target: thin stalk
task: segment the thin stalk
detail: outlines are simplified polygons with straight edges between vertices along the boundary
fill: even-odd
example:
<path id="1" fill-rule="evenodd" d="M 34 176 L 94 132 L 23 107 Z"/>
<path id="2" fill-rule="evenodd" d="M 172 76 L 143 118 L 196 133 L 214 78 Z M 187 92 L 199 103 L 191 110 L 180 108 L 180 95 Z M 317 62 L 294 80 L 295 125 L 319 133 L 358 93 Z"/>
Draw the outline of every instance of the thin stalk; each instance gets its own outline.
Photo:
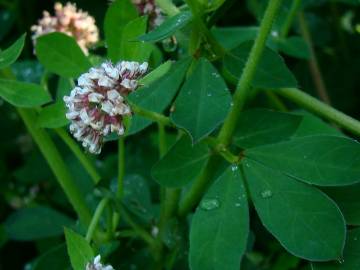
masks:
<path id="1" fill-rule="evenodd" d="M 87 204 L 85 199 L 79 188 L 75 184 L 74 180 L 69 171 L 65 163 L 51 138 L 45 130 L 41 128 L 35 127 L 34 123 L 36 123 L 36 112 L 32 109 L 17 108 L 18 112 L 29 132 L 45 158 L 49 166 L 53 172 L 57 180 L 64 191 L 67 197 L 77 213 L 80 219 L 86 226 L 90 223 L 91 217 L 91 211 Z"/>
<path id="2" fill-rule="evenodd" d="M 328 120 L 333 122 L 339 126 L 360 137 L 360 121 L 357 120 L 343 113 L 324 103 L 302 91 L 298 89 L 292 88 L 281 89 L 275 90 L 276 92 L 300 106 Z"/>
<path id="3" fill-rule="evenodd" d="M 63 128 L 56 128 L 55 131 L 59 137 L 60 137 L 73 153 L 83 166 L 84 168 L 90 176 L 94 183 L 95 184 L 96 184 L 100 181 L 101 177 L 98 173 L 93 163 L 92 162 L 86 155 L 81 148 L 69 135 Z"/>
<path id="4" fill-rule="evenodd" d="M 233 97 L 233 105 L 220 131 L 219 136 L 219 142 L 225 145 L 229 144 L 232 136 L 240 113 L 245 103 L 247 97 L 251 89 L 251 83 L 254 77 L 257 66 L 260 60 L 262 54 L 265 47 L 266 41 L 271 30 L 274 21 L 282 0 L 270 0 L 261 23 L 258 35 L 252 48 L 249 57 L 247 61 Z"/>
<path id="5" fill-rule="evenodd" d="M 117 198 L 120 202 L 122 200 L 124 192 L 124 186 L 125 166 L 125 137 L 120 137 L 118 141 L 118 167 L 117 188 Z M 113 219 L 113 228 L 115 232 L 116 230 L 120 220 L 120 214 L 116 212 L 114 212 Z"/>
<path id="6" fill-rule="evenodd" d="M 278 110 L 283 112 L 287 112 L 288 110 L 286 106 L 282 101 L 274 92 L 275 91 L 266 91 L 266 93 L 265 93 L 270 103 Z"/>
<path id="7" fill-rule="evenodd" d="M 155 240 L 150 234 L 134 221 L 130 214 L 120 205 L 121 215 L 125 222 L 131 227 L 132 227 L 133 231 L 147 243 L 149 244 L 149 246 L 153 247 L 157 244 L 155 244 Z"/>
<path id="8" fill-rule="evenodd" d="M 143 109 L 139 107 L 134 104 L 131 104 L 132 111 L 137 114 L 144 117 L 162 124 L 168 126 L 172 126 L 172 124 L 169 118 L 161 114 Z"/>
<path id="9" fill-rule="evenodd" d="M 125 136 L 124 138 L 123 136 L 119 138 L 118 143 L 118 174 L 117 193 L 117 197 L 120 199 L 122 199 L 124 191 L 124 187 L 123 185 L 125 173 Z"/>
<path id="10" fill-rule="evenodd" d="M 310 72 L 314 81 L 316 90 L 321 100 L 330 105 L 331 101 L 326 88 L 325 82 L 324 82 L 322 74 L 317 58 L 310 31 L 303 12 L 299 12 L 299 23 L 300 29 L 304 39 L 307 44 L 310 51 L 310 57 L 309 64 Z"/>
<path id="11" fill-rule="evenodd" d="M 286 38 L 288 35 L 290 29 L 295 19 L 300 7 L 301 7 L 301 0 L 293 0 L 292 4 L 288 13 L 288 15 L 281 29 L 280 35 L 282 38 Z"/>
<path id="12" fill-rule="evenodd" d="M 236 163 L 240 162 L 241 158 L 240 154 L 239 156 L 235 155 L 228 150 L 227 148 L 222 145 L 219 145 L 217 139 L 212 137 L 208 137 L 204 139 L 204 142 L 208 144 L 212 149 L 213 150 L 220 155 L 227 161 L 230 163 Z"/>
<path id="13" fill-rule="evenodd" d="M 92 218 L 86 235 L 86 239 L 89 243 L 90 242 L 95 232 L 102 214 L 109 201 L 109 198 L 106 197 L 102 199 L 98 205 Z"/>

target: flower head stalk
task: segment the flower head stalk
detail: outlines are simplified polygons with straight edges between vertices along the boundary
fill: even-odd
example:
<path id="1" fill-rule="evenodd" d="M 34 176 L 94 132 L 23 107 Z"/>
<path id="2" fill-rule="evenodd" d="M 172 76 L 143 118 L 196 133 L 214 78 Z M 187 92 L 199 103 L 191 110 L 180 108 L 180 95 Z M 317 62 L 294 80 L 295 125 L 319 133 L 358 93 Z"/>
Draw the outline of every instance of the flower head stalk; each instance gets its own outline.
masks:
<path id="1" fill-rule="evenodd" d="M 137 8 L 140 15 L 146 15 L 150 18 L 149 19 L 150 28 L 155 28 L 155 27 L 160 25 L 164 20 L 164 16 L 162 13 L 160 8 L 156 5 L 155 0 L 132 0 L 132 2 Z"/>
<path id="2" fill-rule="evenodd" d="M 138 79 L 147 71 L 148 63 L 145 62 L 141 64 L 137 62 L 122 61 L 114 65 L 110 62 L 105 62 L 100 67 L 92 68 L 87 73 L 83 74 L 78 78 L 76 87 L 71 91 L 70 96 L 65 96 L 64 101 L 68 110 L 66 118 L 71 120 L 70 131 L 77 140 L 81 141 L 83 146 L 90 152 L 96 154 L 100 154 L 104 137 L 113 132 L 120 136 L 124 134 L 123 118 L 132 114 L 131 110 L 124 98 L 138 87 Z"/>
<path id="3" fill-rule="evenodd" d="M 86 268 L 86 270 L 114 270 L 114 268 L 110 265 L 103 265 L 101 262 L 101 256 L 99 255 L 97 255 L 92 262 L 87 263 Z"/>
<path id="4" fill-rule="evenodd" d="M 33 33 L 32 38 L 34 44 L 36 43 L 36 39 L 40 36 L 46 34 L 54 32 L 61 32 L 73 37 L 74 37 L 78 44 L 86 55 L 88 52 L 88 48 L 99 40 L 99 32 L 97 27 L 95 24 L 95 19 L 86 12 L 85 12 L 80 9 L 78 10 L 75 4 L 68 3 L 64 6 L 60 3 L 55 3 L 54 8 L 56 14 L 52 17 L 48 11 L 43 11 L 43 17 L 39 20 L 37 25 L 33 25 L 31 29 Z"/>

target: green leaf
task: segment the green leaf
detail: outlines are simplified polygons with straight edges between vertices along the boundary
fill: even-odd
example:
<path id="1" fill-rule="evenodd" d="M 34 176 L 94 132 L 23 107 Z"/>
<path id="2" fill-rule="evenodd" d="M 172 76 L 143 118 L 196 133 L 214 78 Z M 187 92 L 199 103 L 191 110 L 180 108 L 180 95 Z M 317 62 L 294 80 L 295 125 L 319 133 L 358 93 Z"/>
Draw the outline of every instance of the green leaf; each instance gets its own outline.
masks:
<path id="1" fill-rule="evenodd" d="M 246 249 L 249 232 L 249 219 L 248 206 L 245 188 L 241 178 L 240 169 L 236 166 L 231 166 L 221 175 L 211 187 L 202 200 L 193 217 L 190 232 L 190 249 L 189 253 L 190 267 L 193 270 L 239 270 L 241 259 Z"/>
<path id="2" fill-rule="evenodd" d="M 306 43 L 303 38 L 297 36 L 293 36 L 288 38 L 284 40 L 279 40 L 278 45 L 280 50 L 288 55 L 298 58 L 303 59 L 309 59 L 310 57 L 310 51 Z"/>
<path id="3" fill-rule="evenodd" d="M 295 78 L 291 72 L 287 67 L 280 55 L 268 48 L 265 48 L 256 70 L 254 79 L 251 85 L 256 88 L 273 88 L 296 87 L 297 83 Z M 229 74 L 232 79 L 237 82 L 240 77 L 242 73 L 254 42 L 245 42 L 230 52 L 224 59 L 224 67 Z"/>
<path id="4" fill-rule="evenodd" d="M 123 201 L 129 210 L 137 216 L 143 219 L 144 221 L 149 222 L 155 218 L 151 211 L 152 204 L 151 201 L 151 196 L 149 187 L 148 182 L 141 175 L 135 174 L 125 175 L 124 182 L 124 190 Z"/>
<path id="5" fill-rule="evenodd" d="M 295 133 L 303 117 L 292 114 L 273 111 L 265 109 L 253 109 L 241 113 L 234 136 L 233 143 L 242 148 L 250 148 L 255 146 L 273 143 L 286 140 Z"/>
<path id="6" fill-rule="evenodd" d="M 148 86 L 149 85 L 161 78 L 167 73 L 168 73 L 171 68 L 173 63 L 169 60 L 159 66 L 139 80 L 139 84 L 142 85 Z"/>
<path id="7" fill-rule="evenodd" d="M 228 27 L 220 28 L 222 27 L 217 28 L 217 27 L 212 30 L 213 33 L 215 37 L 219 42 L 222 46 L 228 50 L 231 50 L 235 48 L 241 44 L 247 41 L 255 40 L 256 37 L 258 33 L 259 27 L 249 26 L 251 27 Z"/>
<path id="8" fill-rule="evenodd" d="M 40 111 L 38 118 L 38 124 L 40 127 L 47 128 L 57 128 L 62 127 L 68 124 L 69 120 L 65 117 L 66 113 L 66 109 L 65 104 L 61 101 L 59 101 L 55 103 L 45 107 Z"/>
<path id="9" fill-rule="evenodd" d="M 36 41 L 36 54 L 40 62 L 44 65 L 46 69 L 56 74 L 64 77 L 73 78 L 77 77 L 88 70 L 91 66 L 90 61 L 86 57 L 81 49 L 76 42 L 75 39 L 65 34 L 58 32 L 47 34 L 39 37 Z"/>
<path id="10" fill-rule="evenodd" d="M 208 60 L 202 57 L 196 65 L 192 74 L 190 75 L 181 89 L 180 93 L 175 102 L 175 111 L 171 113 L 171 118 L 175 125 L 186 130 L 191 135 L 193 142 L 197 142 L 210 133 L 224 120 L 231 106 L 231 96 L 227 87 L 224 81 L 217 71 Z"/>
<path id="11" fill-rule="evenodd" d="M 277 171 L 264 167 L 261 163 L 246 159 L 244 163 L 245 176 L 255 208 L 263 224 L 279 241 L 291 254 L 308 260 L 317 261 L 324 261 L 341 258 L 345 237 L 345 233 L 346 229 L 344 219 L 339 209 L 333 201 L 320 191 L 314 187 L 302 183 Z"/>
<path id="12" fill-rule="evenodd" d="M 331 187 L 323 188 L 323 191 L 333 199 L 337 204 L 341 210 L 343 214 L 348 225 L 360 225 L 360 184 L 355 184 L 357 185 L 352 185 L 340 187 Z"/>
<path id="13" fill-rule="evenodd" d="M 160 185 L 168 187 L 181 187 L 185 185 L 195 178 L 202 171 L 209 156 L 209 151 L 207 145 L 202 143 L 192 145 L 190 139 L 186 136 L 184 136 L 176 142 L 160 161 L 157 162 L 152 169 L 152 176 Z"/>
<path id="14" fill-rule="evenodd" d="M 0 79 L 0 97 L 11 104 L 18 107 L 33 107 L 42 105 L 51 101 L 50 95 L 40 86 L 36 84 L 31 83 L 21 82 L 13 80 Z"/>
<path id="15" fill-rule="evenodd" d="M 1 248 L 6 244 L 8 240 L 8 236 L 4 225 L 2 224 L 0 224 L 0 248 Z"/>
<path id="16" fill-rule="evenodd" d="M 321 119 L 309 113 L 303 112 L 295 112 L 297 113 L 295 114 L 302 115 L 302 120 L 297 130 L 293 136 L 294 137 L 301 137 L 315 135 L 330 135 L 343 136 L 343 135 L 340 131 L 326 123 Z"/>
<path id="17" fill-rule="evenodd" d="M 12 213 L 7 219 L 5 223 L 5 227 L 9 238 L 14 240 L 18 240 L 25 241 L 45 238 L 62 235 L 63 231 L 63 226 L 71 226 L 74 222 L 66 216 L 50 208 L 42 206 L 38 206 L 31 208 L 25 208 Z"/>
<path id="18" fill-rule="evenodd" d="M 119 59 L 131 61 L 135 61 L 142 62 L 147 61 L 150 56 L 153 46 L 150 44 L 146 43 L 136 40 L 138 36 L 145 33 L 147 28 L 147 17 L 140 17 L 131 21 L 124 27 L 122 35 L 122 49 L 120 54 Z"/>
<path id="19" fill-rule="evenodd" d="M 159 26 L 155 28 L 155 29 L 148 33 L 139 37 L 139 40 L 147 42 L 152 41 L 150 42 L 154 42 L 162 40 L 169 37 L 174 34 L 177 30 L 179 30 L 184 27 L 191 21 L 192 17 L 191 12 L 189 11 L 184 11 L 174 15 L 176 16 L 169 17 Z"/>
<path id="20" fill-rule="evenodd" d="M 135 114 L 129 118 L 129 123 L 126 127 L 126 136 L 129 136 L 137 133 L 152 124 L 152 120 L 149 120 L 149 119 Z"/>
<path id="21" fill-rule="evenodd" d="M 112 61 L 116 62 L 120 60 L 124 55 L 124 48 L 123 44 L 129 40 L 124 41 L 124 36 L 125 26 L 131 21 L 137 18 L 138 14 L 136 9 L 134 5 L 128 0 L 116 0 L 111 4 L 106 13 L 104 23 L 104 27 L 106 42 L 108 49 L 108 56 Z"/>
<path id="22" fill-rule="evenodd" d="M 31 269 L 34 270 L 48 270 L 50 265 L 52 270 L 61 270 L 68 269 L 70 264 L 67 257 L 66 247 L 65 243 L 55 247 L 46 252 L 36 259 Z"/>
<path id="23" fill-rule="evenodd" d="M 15 62 L 20 55 L 24 45 L 26 34 L 27 33 L 25 33 L 14 43 L 8 48 L 5 50 L 4 51 L 0 51 L 0 69 L 10 66 L 11 64 Z"/>
<path id="24" fill-rule="evenodd" d="M 359 258 L 360 250 L 360 228 L 356 228 L 348 231 L 346 245 L 345 245 L 343 257 L 336 262 L 318 263 L 311 263 L 312 270 L 355 270 L 360 269 L 360 256 Z"/>
<path id="25" fill-rule="evenodd" d="M 65 235 L 68 254 L 69 255 L 72 267 L 75 270 L 84 270 L 88 262 L 92 261 L 94 257 L 94 253 L 90 245 L 85 239 L 85 238 L 80 235 L 69 229 L 65 228 Z"/>
<path id="26" fill-rule="evenodd" d="M 360 144 L 353 140 L 344 137 L 330 136 L 309 136 L 307 137 L 293 138 L 292 140 L 275 144 L 256 147 L 245 151 L 246 156 L 274 169 L 281 171 L 301 181 L 311 184 L 322 186 L 337 186 L 353 184 L 360 181 Z"/>
<path id="27" fill-rule="evenodd" d="M 158 112 L 162 112 L 170 103 L 176 94 L 182 82 L 190 62 L 189 58 L 185 60 L 180 61 L 173 65 L 169 72 L 165 75 L 159 80 L 157 80 L 148 86 L 144 86 L 129 95 L 129 100 L 140 107 L 148 110 Z"/>

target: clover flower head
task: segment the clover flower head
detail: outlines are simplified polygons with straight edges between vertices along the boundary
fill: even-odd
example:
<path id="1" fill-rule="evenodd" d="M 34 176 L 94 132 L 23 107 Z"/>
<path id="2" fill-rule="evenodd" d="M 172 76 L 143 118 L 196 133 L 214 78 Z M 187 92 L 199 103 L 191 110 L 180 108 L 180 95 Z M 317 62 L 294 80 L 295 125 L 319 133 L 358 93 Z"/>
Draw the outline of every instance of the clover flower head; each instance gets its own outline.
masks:
<path id="1" fill-rule="evenodd" d="M 64 7 L 61 3 L 55 3 L 54 8 L 56 14 L 52 17 L 48 11 L 43 11 L 43 16 L 38 22 L 38 24 L 31 27 L 31 31 L 33 32 L 32 38 L 34 45 L 36 42 L 36 40 L 39 36 L 53 32 L 61 32 L 73 37 L 74 37 L 77 42 L 86 55 L 88 52 L 88 48 L 99 40 L 99 32 L 97 27 L 95 24 L 95 19 L 86 12 L 82 11 L 80 8 L 78 11 L 76 5 L 68 2 Z"/>
<path id="2" fill-rule="evenodd" d="M 132 114 L 131 109 L 124 99 L 128 94 L 136 89 L 138 85 L 138 79 L 147 71 L 148 63 L 145 62 L 141 64 L 137 62 L 122 61 L 114 65 L 110 62 L 106 62 L 95 68 L 91 68 L 88 72 L 81 75 L 77 81 L 77 85 L 71 92 L 69 96 L 64 96 L 64 101 L 68 111 L 66 115 L 67 119 L 71 120 L 70 131 L 77 140 L 81 141 L 83 146 L 90 152 L 96 154 L 100 153 L 103 142 L 103 138 L 113 132 L 123 136 L 124 132 L 123 117 Z"/>
<path id="3" fill-rule="evenodd" d="M 160 8 L 156 5 L 155 0 L 132 0 L 132 2 L 137 8 L 140 14 L 141 15 L 145 15 L 149 16 L 150 27 L 153 28 L 160 25 L 164 20 L 164 17 L 162 13 Z"/>
<path id="4" fill-rule="evenodd" d="M 114 268 L 110 265 L 103 265 L 101 262 L 101 256 L 99 255 L 97 255 L 92 262 L 87 263 L 86 268 L 86 270 L 114 270 Z"/>

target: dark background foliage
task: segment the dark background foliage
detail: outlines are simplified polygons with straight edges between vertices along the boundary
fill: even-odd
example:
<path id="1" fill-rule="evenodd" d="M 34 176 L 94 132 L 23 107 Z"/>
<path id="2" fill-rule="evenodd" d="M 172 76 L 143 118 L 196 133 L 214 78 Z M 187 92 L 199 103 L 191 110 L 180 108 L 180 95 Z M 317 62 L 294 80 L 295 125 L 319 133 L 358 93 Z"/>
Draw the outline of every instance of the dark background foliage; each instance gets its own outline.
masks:
<path id="1" fill-rule="evenodd" d="M 0 269 L 22 269 L 36 257 L 62 241 L 58 236 L 31 242 L 13 241 L 7 240 L 3 223 L 14 210 L 29 205 L 48 205 L 70 216 L 75 217 L 41 154 L 30 138 L 12 106 L 0 100 Z M 357 24 L 360 24 L 360 6 L 349 4 L 353 1 L 322 1 L 308 0 L 303 2 L 306 6 L 305 15 L 308 21 L 323 77 L 334 107 L 358 119 L 360 115 L 359 83 L 360 49 L 360 32 L 355 30 Z M 0 0 L 0 48 L 6 48 L 11 44 L 24 32 L 28 33 L 25 47 L 19 61 L 11 67 L 18 78 L 24 81 L 40 82 L 43 68 L 35 59 L 29 29 L 42 15 L 43 10 L 53 10 L 54 1 L 42 0 Z M 146 179 L 151 191 L 154 184 L 150 179 L 149 172 L 157 157 L 156 140 L 153 129 L 149 128 L 144 132 L 131 138 L 127 144 L 127 152 L 131 154 L 126 164 L 127 174 Z M 262 261 L 263 269 L 299 269 L 302 264 L 298 259 L 288 254 L 264 229 L 258 219 L 252 218 L 252 227 L 260 241 L 255 241 L 255 251 L 250 259 L 254 261 Z M 237 26 L 248 26 L 257 24 L 256 15 L 251 10 L 251 1 L 241 1 L 233 0 L 233 5 L 217 23 L 220 27 Z M 285 56 L 285 60 L 298 79 L 300 88 L 316 96 L 315 88 L 309 69 L 307 60 L 301 60 Z M 104 153 L 96 163 L 105 181 L 109 183 L 116 176 L 116 142 L 111 142 L 105 145 Z M 77 5 L 95 17 L 101 31 L 108 0 L 77 0 Z M 57 141 L 59 146 L 67 157 L 67 161 L 80 184 L 84 193 L 90 193 L 93 187 L 86 174 L 65 147 L 61 147 L 63 142 Z M 130 264 L 126 264 L 126 258 L 137 257 L 146 262 L 147 255 L 142 250 L 136 250 L 137 243 L 131 243 L 131 249 L 123 247 L 123 269 L 132 269 Z M 268 101 L 260 94 L 252 104 L 262 104 Z M 155 192 L 151 192 L 152 199 L 155 204 L 159 196 Z M 299 28 L 296 24 L 291 31 L 299 33 Z M 54 81 L 54 88 L 56 83 L 56 77 L 49 79 Z M 57 263 L 55 258 L 53 264 Z"/>

